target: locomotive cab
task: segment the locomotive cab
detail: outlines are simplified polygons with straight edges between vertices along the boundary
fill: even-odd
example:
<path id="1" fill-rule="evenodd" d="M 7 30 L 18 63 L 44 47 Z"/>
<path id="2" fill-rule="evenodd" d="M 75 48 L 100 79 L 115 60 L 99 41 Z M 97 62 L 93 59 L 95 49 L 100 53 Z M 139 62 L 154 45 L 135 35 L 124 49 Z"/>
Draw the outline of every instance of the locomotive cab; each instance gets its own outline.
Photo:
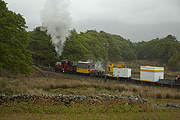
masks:
<path id="1" fill-rule="evenodd" d="M 56 62 L 56 66 L 55 71 L 58 72 L 63 72 L 72 73 L 76 71 L 76 66 L 74 66 L 73 62 L 68 60 L 63 60 L 60 62 Z"/>

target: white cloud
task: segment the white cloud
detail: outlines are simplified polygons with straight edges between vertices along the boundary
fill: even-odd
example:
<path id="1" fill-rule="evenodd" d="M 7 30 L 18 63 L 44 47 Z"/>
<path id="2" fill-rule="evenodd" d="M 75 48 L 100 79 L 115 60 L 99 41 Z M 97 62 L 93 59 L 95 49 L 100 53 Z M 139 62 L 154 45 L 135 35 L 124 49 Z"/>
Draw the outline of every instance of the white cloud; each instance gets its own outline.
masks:
<path id="1" fill-rule="evenodd" d="M 120 0 L 116 1 L 104 0 L 85 0 L 85 2 L 82 2 L 80 8 L 79 5 L 81 0 L 75 0 L 77 1 L 72 1 L 72 5 L 74 6 L 72 11 L 76 14 L 73 16 L 75 20 L 90 19 L 108 19 L 112 20 L 115 19 L 119 21 L 124 22 L 136 24 L 150 24 L 156 22 L 156 23 L 167 22 L 175 22 L 180 21 L 180 7 L 176 5 L 176 0 Z"/>
<path id="2" fill-rule="evenodd" d="M 180 40 L 180 31 L 178 27 L 180 28 L 180 0 L 71 0 L 71 9 L 72 17 L 74 24 L 73 28 L 75 28 L 79 30 L 96 29 L 104 30 L 113 33 L 117 33 L 133 40 L 152 39 L 157 35 L 157 37 L 161 37 L 166 34 L 171 33 L 176 35 Z M 5 0 L 8 4 L 9 8 L 14 11 L 22 14 L 26 18 L 27 24 L 31 29 L 36 26 L 41 25 L 40 18 L 40 13 L 43 7 L 46 0 Z M 159 34 L 153 34 L 157 32 Z"/>

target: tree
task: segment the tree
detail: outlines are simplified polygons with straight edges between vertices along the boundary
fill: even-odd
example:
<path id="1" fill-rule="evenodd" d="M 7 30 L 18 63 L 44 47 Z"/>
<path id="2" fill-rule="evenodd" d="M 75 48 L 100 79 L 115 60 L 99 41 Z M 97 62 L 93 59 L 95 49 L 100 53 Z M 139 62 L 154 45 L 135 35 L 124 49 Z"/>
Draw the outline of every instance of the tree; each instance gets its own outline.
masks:
<path id="1" fill-rule="evenodd" d="M 30 39 L 30 43 L 28 47 L 29 49 L 32 53 L 33 62 L 37 65 L 47 66 L 52 65 L 50 66 L 54 66 L 56 62 L 58 59 L 57 55 L 56 54 L 55 48 L 52 44 L 51 39 L 51 37 L 46 34 L 46 31 L 41 31 L 41 29 L 42 28 L 38 27 L 33 30 L 34 31 L 29 32 L 31 40 Z"/>
<path id="2" fill-rule="evenodd" d="M 65 44 L 64 50 L 62 54 L 62 58 L 65 59 L 70 59 L 75 61 L 82 60 L 105 61 L 104 60 L 108 61 L 112 61 L 114 62 L 122 60 L 131 60 L 136 58 L 136 55 L 133 46 L 132 42 L 121 37 L 121 36 L 109 34 L 102 31 L 98 32 L 94 30 L 88 30 L 88 31 L 84 33 L 82 31 L 79 35 L 75 30 L 71 30 L 71 35 L 67 40 Z"/>
<path id="3" fill-rule="evenodd" d="M 179 53 L 180 49 L 180 44 L 176 39 L 174 36 L 170 35 L 167 36 L 167 37 L 160 39 L 159 38 L 151 40 L 151 41 L 146 42 L 142 42 L 136 43 L 136 48 L 138 59 L 143 59 L 154 60 L 158 60 L 165 63 L 168 63 L 169 59 L 177 53 L 178 55 L 180 52 Z"/>
<path id="4" fill-rule="evenodd" d="M 6 3 L 4 1 L 0 0 L 0 71 L 5 70 L 10 72 L 11 73 L 22 73 L 26 74 L 30 72 L 31 70 L 31 62 L 32 64 L 31 52 L 27 50 L 27 48 L 29 41 L 29 37 L 28 32 L 24 29 L 26 28 L 25 23 L 26 25 L 25 19 L 19 14 L 17 14 L 11 11 L 6 7 Z"/>
<path id="5" fill-rule="evenodd" d="M 168 63 L 169 67 L 173 70 L 180 70 L 180 61 L 179 63 L 180 59 L 180 54 L 176 53 L 168 60 Z"/>
<path id="6" fill-rule="evenodd" d="M 86 60 L 86 56 L 88 53 L 88 49 L 81 43 L 80 39 L 81 39 L 77 32 L 74 30 L 71 31 L 71 36 L 68 38 L 67 39 L 65 45 L 64 50 L 61 57 L 63 59 L 69 59 L 73 61 Z"/>

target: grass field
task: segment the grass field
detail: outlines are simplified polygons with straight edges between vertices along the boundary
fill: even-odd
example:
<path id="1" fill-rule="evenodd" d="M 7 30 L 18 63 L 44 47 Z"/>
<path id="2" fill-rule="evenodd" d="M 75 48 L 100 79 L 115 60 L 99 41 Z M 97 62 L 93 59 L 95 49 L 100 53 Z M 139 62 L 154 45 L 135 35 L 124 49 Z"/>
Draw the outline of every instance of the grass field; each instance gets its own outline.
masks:
<path id="1" fill-rule="evenodd" d="M 102 113 L 98 114 L 94 114 L 90 113 L 86 114 L 74 114 L 70 113 L 66 114 L 37 114 L 25 113 L 21 114 L 17 113 L 11 114 L 4 114 L 2 115 L 0 114 L 1 117 L 0 120 L 179 120 L 180 118 L 180 114 L 177 112 L 157 112 L 139 113 L 135 113 L 130 112 L 126 113 L 110 113 L 106 114 Z"/>
<path id="2" fill-rule="evenodd" d="M 150 86 L 139 86 L 131 84 L 125 83 L 121 83 L 117 81 L 112 81 L 106 82 L 102 79 L 93 79 L 88 77 L 66 74 L 49 72 L 45 72 L 44 71 L 43 76 L 38 74 L 38 75 L 34 74 L 29 77 L 20 76 L 18 77 L 9 77 L 11 78 L 4 77 L 0 77 L 0 93 L 13 94 L 23 93 L 36 94 L 50 93 L 51 94 L 68 94 L 89 95 L 96 95 L 106 93 L 104 94 L 123 95 L 127 96 L 134 95 L 139 95 L 146 98 L 150 98 L 167 99 L 171 98 L 172 99 L 180 99 L 180 90 L 176 89 L 168 88 L 161 88 Z"/>
<path id="3" fill-rule="evenodd" d="M 53 103 L 48 103 L 45 105 L 40 104 L 18 103 L 6 103 L 1 105 L 0 108 L 1 109 L 0 114 L 0 120 L 85 120 L 83 119 L 92 120 L 110 120 L 108 119 L 115 120 L 147 120 L 179 120 L 180 118 L 180 109 L 171 108 L 155 106 L 149 103 L 141 104 L 137 102 L 129 102 L 125 101 L 121 100 L 123 101 L 104 101 L 104 102 L 100 104 L 95 103 L 93 104 L 88 103 L 90 102 L 80 103 L 75 103 L 70 106 L 64 106 L 63 104 L 55 105 L 51 104 Z"/>
<path id="4" fill-rule="evenodd" d="M 56 94 L 89 95 L 94 95 L 105 94 L 125 96 L 134 96 L 138 95 L 144 98 L 148 99 L 148 102 L 143 104 L 142 103 L 130 102 L 125 100 L 117 101 L 105 101 L 97 102 L 90 104 L 91 102 L 86 101 L 82 103 L 74 103 L 70 106 L 66 106 L 63 104 L 54 104 L 50 102 L 44 101 L 38 103 L 20 102 L 7 102 L 0 105 L 0 120 L 85 120 L 83 119 L 92 120 L 131 120 L 180 120 L 180 109 L 166 107 L 166 104 L 169 103 L 180 104 L 180 90 L 176 89 L 168 88 L 159 88 L 150 86 L 139 86 L 125 83 L 121 83 L 117 81 L 106 82 L 100 79 L 93 79 L 88 77 L 50 72 L 41 71 L 40 73 L 33 73 L 28 77 L 20 75 L 18 76 L 0 77 L 0 93 L 6 93 L 7 95 L 11 95 L 20 93 L 37 94 Z M 163 107 L 157 106 L 159 104 Z"/>

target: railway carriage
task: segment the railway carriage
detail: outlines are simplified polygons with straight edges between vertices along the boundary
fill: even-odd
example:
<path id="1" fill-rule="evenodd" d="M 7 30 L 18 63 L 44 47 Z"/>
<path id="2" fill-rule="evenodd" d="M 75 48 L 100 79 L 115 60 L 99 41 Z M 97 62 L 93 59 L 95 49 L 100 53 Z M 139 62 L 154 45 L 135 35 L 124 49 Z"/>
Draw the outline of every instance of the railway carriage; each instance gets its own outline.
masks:
<path id="1" fill-rule="evenodd" d="M 159 82 L 160 79 L 164 79 L 164 67 L 160 67 L 148 66 L 141 66 L 140 69 L 140 81 L 149 82 L 155 83 Z"/>
<path id="2" fill-rule="evenodd" d="M 121 78 L 127 79 L 126 78 L 130 79 L 131 77 L 131 69 L 129 68 L 125 68 L 124 65 L 120 64 L 119 65 L 115 65 L 111 64 L 108 68 L 110 68 L 108 70 L 108 74 L 105 75 L 112 78 L 115 78 L 120 79 L 118 78 L 122 79 Z"/>
<path id="3" fill-rule="evenodd" d="M 90 74 L 92 70 L 93 72 L 95 69 L 95 64 L 94 64 L 90 62 L 85 62 L 79 61 L 76 67 L 76 72 L 79 73 L 86 74 Z"/>

